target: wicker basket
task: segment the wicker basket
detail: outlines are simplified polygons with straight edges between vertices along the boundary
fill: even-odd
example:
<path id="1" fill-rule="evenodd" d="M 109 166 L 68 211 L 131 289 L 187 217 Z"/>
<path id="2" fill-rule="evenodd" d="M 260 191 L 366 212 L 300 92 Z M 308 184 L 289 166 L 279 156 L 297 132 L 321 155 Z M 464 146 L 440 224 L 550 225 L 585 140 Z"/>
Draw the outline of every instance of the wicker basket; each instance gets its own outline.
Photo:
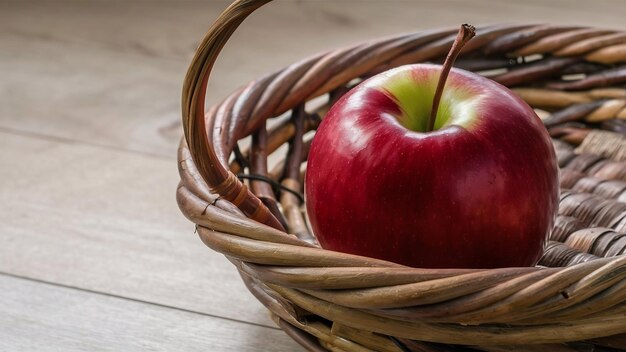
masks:
<path id="1" fill-rule="evenodd" d="M 244 18 L 269 0 L 240 0 L 229 7 L 206 34 L 190 66 L 183 90 L 183 115 L 185 138 L 179 149 L 180 184 L 176 196 L 183 214 L 195 223 L 203 243 L 229 258 L 252 293 L 270 310 L 278 325 L 310 351 L 509 351 L 583 351 L 626 350 L 626 242 L 626 89 L 626 33 L 579 27 L 523 25 L 478 27 L 477 36 L 466 46 L 456 66 L 478 72 L 508 86 L 539 111 L 554 141 L 561 173 L 562 196 L 556 225 L 540 266 L 529 268 L 505 268 L 489 270 L 417 269 L 375 259 L 319 249 L 308 228 L 302 202 L 303 166 L 311 140 L 302 136 L 316 128 L 329 106 L 358 80 L 398 65 L 425 61 L 442 62 L 455 36 L 456 29 L 426 31 L 383 39 L 317 55 L 259 79 L 233 93 L 205 114 L 204 99 L 209 72 L 221 48 Z M 284 144 L 289 144 L 285 159 L 272 170 L 268 170 L 267 156 Z M 251 148 L 240 151 L 238 141 L 252 135 Z M 266 120 L 282 115 L 268 132 Z"/>

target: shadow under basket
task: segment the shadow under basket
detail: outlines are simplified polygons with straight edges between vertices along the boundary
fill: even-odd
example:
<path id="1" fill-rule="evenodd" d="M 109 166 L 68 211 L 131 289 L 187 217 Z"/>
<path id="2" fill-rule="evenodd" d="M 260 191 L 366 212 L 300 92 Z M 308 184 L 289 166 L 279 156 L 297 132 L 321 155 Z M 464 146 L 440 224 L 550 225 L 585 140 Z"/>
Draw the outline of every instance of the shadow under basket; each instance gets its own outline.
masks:
<path id="1" fill-rule="evenodd" d="M 184 82 L 183 113 L 185 137 L 179 149 L 180 184 L 176 196 L 183 214 L 197 225 L 197 232 L 206 246 L 221 253 L 234 264 L 249 290 L 268 308 L 277 324 L 290 336 L 310 351 L 626 351 L 626 92 L 626 32 L 570 26 L 532 25 L 504 25 L 477 27 L 477 36 L 466 45 L 455 66 L 483 74 L 515 91 L 538 112 L 553 139 L 561 172 L 561 201 L 556 224 L 540 265 L 528 268 L 472 269 L 415 269 L 380 260 L 324 250 L 318 246 L 307 225 L 302 195 L 303 173 L 312 134 L 333 102 L 360 80 L 398 65 L 423 62 L 442 63 L 456 35 L 456 28 L 424 31 L 376 40 L 317 55 L 253 81 L 205 112 L 204 99 L 209 73 L 221 48 L 244 18 L 269 0 L 246 0 L 233 3 L 213 25 L 199 47 Z M 268 156 L 285 144 L 283 160 L 268 169 Z M 240 149 L 238 142 L 250 135 L 250 146 Z"/>

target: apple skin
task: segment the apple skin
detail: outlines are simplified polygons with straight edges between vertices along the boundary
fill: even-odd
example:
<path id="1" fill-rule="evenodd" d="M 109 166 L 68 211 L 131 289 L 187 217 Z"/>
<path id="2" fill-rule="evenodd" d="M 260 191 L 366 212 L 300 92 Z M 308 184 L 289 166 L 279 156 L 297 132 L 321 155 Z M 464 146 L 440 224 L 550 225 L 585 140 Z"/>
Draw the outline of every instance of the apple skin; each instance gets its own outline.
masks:
<path id="1" fill-rule="evenodd" d="M 532 266 L 538 261 L 551 230 L 558 207 L 558 169 L 553 146 L 545 128 L 533 110 L 506 87 L 476 74 L 458 69 L 451 70 L 442 96 L 434 131 L 424 133 L 441 66 L 420 64 L 399 67 L 370 78 L 348 92 L 331 108 L 318 129 L 311 146 L 307 167 L 305 186 L 307 212 L 315 234 L 322 248 L 387 260 L 413 267 L 432 268 L 486 268 Z"/>

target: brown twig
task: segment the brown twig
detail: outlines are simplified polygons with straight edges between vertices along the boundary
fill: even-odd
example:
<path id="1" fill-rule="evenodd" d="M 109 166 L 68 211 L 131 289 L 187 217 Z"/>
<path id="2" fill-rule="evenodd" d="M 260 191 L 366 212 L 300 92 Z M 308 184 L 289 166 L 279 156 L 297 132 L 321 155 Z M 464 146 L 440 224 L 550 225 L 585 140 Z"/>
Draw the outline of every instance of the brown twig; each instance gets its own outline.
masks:
<path id="1" fill-rule="evenodd" d="M 432 109 L 428 123 L 428 127 L 427 131 L 432 131 L 434 127 L 436 117 L 442 93 L 449 73 L 458 55 L 463 47 L 475 34 L 475 27 L 464 23 L 460 28 L 457 36 L 444 62 L 433 100 Z"/>

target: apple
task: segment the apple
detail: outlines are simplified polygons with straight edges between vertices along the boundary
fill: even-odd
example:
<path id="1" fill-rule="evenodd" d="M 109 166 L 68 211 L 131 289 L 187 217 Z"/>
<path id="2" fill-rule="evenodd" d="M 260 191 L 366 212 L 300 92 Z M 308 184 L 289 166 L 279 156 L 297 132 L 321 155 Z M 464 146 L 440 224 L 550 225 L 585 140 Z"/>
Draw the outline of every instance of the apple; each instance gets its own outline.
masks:
<path id="1" fill-rule="evenodd" d="M 459 69 L 450 70 L 457 53 L 450 55 L 444 66 L 421 64 L 402 66 L 377 75 L 359 84 L 334 104 L 317 130 L 309 154 L 305 186 L 307 212 L 315 234 L 322 248 L 387 260 L 414 267 L 431 268 L 485 268 L 531 266 L 539 260 L 553 224 L 558 206 L 559 182 L 555 153 L 546 129 L 532 109 L 509 89 L 487 78 Z"/>

